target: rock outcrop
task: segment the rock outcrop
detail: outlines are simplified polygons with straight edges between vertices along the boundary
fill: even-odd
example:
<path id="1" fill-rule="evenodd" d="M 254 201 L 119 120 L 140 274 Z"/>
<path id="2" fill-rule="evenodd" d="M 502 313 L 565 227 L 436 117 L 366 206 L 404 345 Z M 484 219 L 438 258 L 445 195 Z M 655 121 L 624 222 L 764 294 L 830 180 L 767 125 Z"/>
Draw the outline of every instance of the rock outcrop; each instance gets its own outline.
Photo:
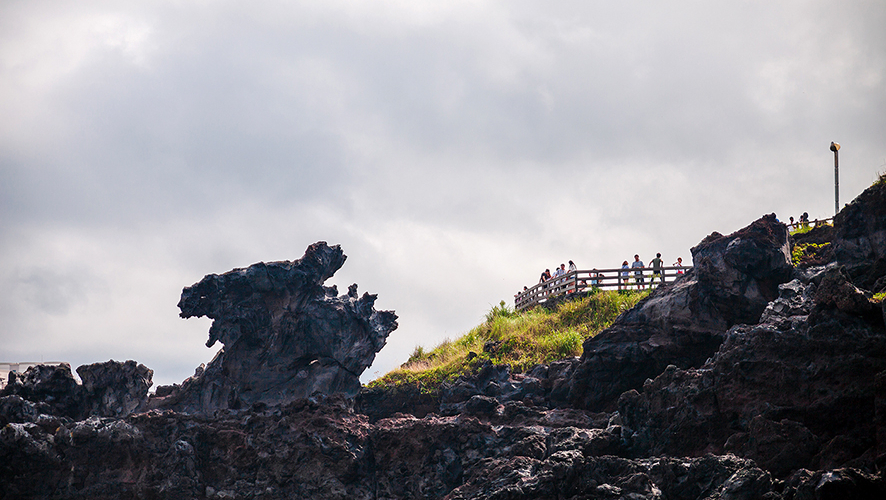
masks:
<path id="1" fill-rule="evenodd" d="M 749 458 L 779 477 L 799 469 L 836 468 L 850 466 L 876 471 L 877 461 L 886 458 L 886 442 L 882 442 L 882 415 L 876 410 L 883 405 L 880 380 L 886 377 L 886 332 L 879 318 L 868 318 L 857 310 L 847 313 L 830 302 L 816 302 L 820 294 L 808 293 L 816 285 L 793 282 L 783 287 L 782 308 L 777 302 L 766 314 L 763 324 L 734 326 L 716 355 L 700 368 L 684 370 L 671 366 L 640 390 L 623 393 L 618 406 L 626 427 L 633 429 L 633 454 L 695 456 L 707 453 L 730 453 Z"/>
<path id="2" fill-rule="evenodd" d="M 717 351 L 728 328 L 736 324 L 757 322 L 769 302 L 778 297 L 778 285 L 791 279 L 792 273 L 787 228 L 771 214 L 763 217 L 749 226 L 728 236 L 713 233 L 692 249 L 694 268 L 674 282 L 658 288 L 631 310 L 621 315 L 610 328 L 584 342 L 581 360 L 568 384 L 570 404 L 593 411 L 614 410 L 621 392 L 641 388 L 647 379 L 653 378 L 670 365 L 686 368 L 699 366 Z"/>
<path id="3" fill-rule="evenodd" d="M 225 346 L 213 360 L 179 387 L 163 390 L 151 403 L 151 408 L 163 408 L 186 412 L 210 413 L 218 409 L 247 408 L 255 404 L 276 405 L 307 397 L 316 392 L 354 396 L 360 389 L 359 376 L 373 361 L 377 352 L 384 346 L 387 337 L 397 326 L 395 313 L 388 311 L 376 311 L 373 306 L 377 296 L 366 293 L 358 297 L 356 284 L 350 286 L 346 295 L 339 296 L 335 287 L 324 287 L 323 283 L 342 266 L 346 258 L 340 247 L 318 242 L 310 246 L 300 260 L 255 264 L 245 269 L 236 269 L 220 275 L 208 275 L 198 283 L 183 290 L 179 305 L 182 317 L 206 316 L 213 319 L 207 346 L 220 342 Z"/>
<path id="4" fill-rule="evenodd" d="M 0 395 L 0 498 L 73 498 L 562 499 L 886 499 L 886 327 L 883 304 L 873 297 L 886 283 L 880 240 L 886 221 L 876 207 L 886 205 L 886 190 L 874 185 L 837 218 L 836 227 L 805 237 L 834 248 L 792 268 L 786 227 L 769 215 L 728 237 L 714 233 L 693 249 L 695 268 L 681 279 L 658 289 L 584 346 L 583 357 L 537 366 L 524 373 L 491 364 L 431 392 L 420 386 L 355 391 L 344 375 L 368 363 L 364 357 L 395 324 L 393 314 L 372 311 L 372 296 L 358 297 L 354 286 L 345 298 L 321 284 L 344 260 L 334 247 L 319 246 L 295 263 L 262 264 L 207 278 L 182 293 L 182 314 L 214 317 L 210 340 L 225 343 L 224 353 L 181 386 L 160 388 L 150 403 L 125 416 L 150 378 L 125 370 L 128 389 L 118 390 L 85 380 L 104 369 L 84 370 L 82 387 L 63 369 L 30 371 Z M 316 345 L 328 327 L 353 332 L 335 350 Z M 334 394 L 306 393 L 320 387 Z M 306 383 L 308 373 L 325 374 Z M 306 326 L 305 317 L 322 326 Z"/>
<path id="5" fill-rule="evenodd" d="M 11 373 L 9 383 L 0 392 L 0 404 L 12 405 L 25 414 L 45 414 L 77 420 L 93 416 L 122 418 L 144 408 L 152 381 L 153 371 L 143 365 L 131 360 L 124 362 L 111 361 L 81 366 L 76 370 L 83 383 L 79 384 L 73 376 L 69 365 L 65 363 L 57 366 L 39 365 L 30 368 L 23 374 Z M 4 412 L 0 412 L 0 423 L 4 423 Z"/>
<path id="6" fill-rule="evenodd" d="M 881 180 L 866 190 L 836 215 L 834 222 L 836 233 L 834 237 L 833 248 L 835 258 L 840 265 L 844 266 L 855 283 L 862 288 L 879 292 L 886 288 L 886 213 L 886 183 Z"/>

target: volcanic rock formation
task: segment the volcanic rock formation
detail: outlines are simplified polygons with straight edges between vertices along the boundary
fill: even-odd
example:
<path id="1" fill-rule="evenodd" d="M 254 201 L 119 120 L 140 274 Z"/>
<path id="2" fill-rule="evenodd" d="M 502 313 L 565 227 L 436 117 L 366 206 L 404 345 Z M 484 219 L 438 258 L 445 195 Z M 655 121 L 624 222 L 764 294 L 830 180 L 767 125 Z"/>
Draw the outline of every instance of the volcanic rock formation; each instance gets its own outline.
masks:
<path id="1" fill-rule="evenodd" d="M 143 365 L 131 360 L 124 362 L 111 361 L 80 366 L 76 371 L 84 383 L 80 384 L 74 378 L 69 365 L 65 363 L 57 366 L 39 365 L 30 368 L 23 374 L 11 373 L 7 386 L 1 391 L 0 396 L 0 404 L 17 408 L 16 412 L 53 415 L 78 420 L 91 416 L 123 418 L 143 408 L 152 382 L 153 371 Z M 0 410 L 0 423 L 5 424 L 6 412 Z"/>
<path id="2" fill-rule="evenodd" d="M 393 314 L 372 312 L 372 296 L 357 297 L 355 286 L 345 298 L 320 285 L 344 261 L 338 250 L 320 244 L 297 263 L 262 264 L 207 278 L 182 293 L 182 314 L 214 317 L 209 343 L 223 341 L 225 352 L 181 386 L 160 388 L 149 403 L 124 416 L 149 375 L 117 393 L 92 389 L 91 401 L 106 401 L 105 407 L 82 404 L 84 392 L 63 369 L 32 368 L 0 395 L 0 500 L 16 498 L 513 499 L 886 499 L 886 310 L 873 293 L 886 291 L 886 188 L 876 184 L 837 216 L 834 229 L 817 229 L 795 239 L 770 215 L 731 235 L 712 234 L 693 249 L 694 269 L 673 283 L 659 287 L 609 328 L 584 343 L 584 355 L 515 373 L 508 367 L 488 364 L 437 391 L 406 385 L 391 389 L 363 389 L 352 399 L 356 387 L 346 377 L 372 361 L 359 353 L 373 352 L 395 324 Z M 824 250 L 792 267 L 791 244 L 803 240 Z M 328 329 L 353 332 L 338 348 L 315 346 Z M 299 374 L 321 374 L 306 384 Z"/>
<path id="3" fill-rule="evenodd" d="M 615 409 L 618 397 L 624 391 L 642 386 L 646 379 L 653 378 L 670 365 L 686 368 L 699 366 L 718 350 L 728 328 L 739 323 L 756 323 L 769 302 L 777 298 L 779 284 L 789 280 L 792 274 L 787 228 L 771 214 L 761 218 L 746 228 L 728 236 L 713 233 L 692 249 L 693 268 L 675 282 L 658 288 L 635 307 L 618 318 L 610 328 L 585 342 L 581 359 L 571 380 L 566 381 L 570 386 L 569 399 L 574 405 L 596 411 Z"/>
<path id="4" fill-rule="evenodd" d="M 236 269 L 221 275 L 208 275 L 198 283 L 183 290 L 179 305 L 182 317 L 206 316 L 213 319 L 206 345 L 210 348 L 217 340 L 226 346 L 208 365 L 178 387 L 161 391 L 162 396 L 151 402 L 151 407 L 173 409 L 177 411 L 210 413 L 218 409 L 238 409 L 256 404 L 275 405 L 306 397 L 316 392 L 354 396 L 360 389 L 359 376 L 373 361 L 377 352 L 385 345 L 386 338 L 397 326 L 395 313 L 388 311 L 376 311 L 373 306 L 377 296 L 365 293 L 359 298 L 356 284 L 350 286 L 346 295 L 339 296 L 335 287 L 324 287 L 323 283 L 342 266 L 346 258 L 340 247 L 319 242 L 310 246 L 300 260 L 255 264 L 245 269 Z"/>

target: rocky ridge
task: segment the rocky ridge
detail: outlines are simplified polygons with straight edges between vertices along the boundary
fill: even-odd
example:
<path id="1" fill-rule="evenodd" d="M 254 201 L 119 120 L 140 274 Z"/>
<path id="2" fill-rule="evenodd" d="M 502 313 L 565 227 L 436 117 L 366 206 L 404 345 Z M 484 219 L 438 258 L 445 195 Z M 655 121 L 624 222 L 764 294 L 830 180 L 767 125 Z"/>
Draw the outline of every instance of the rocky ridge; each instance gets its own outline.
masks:
<path id="1" fill-rule="evenodd" d="M 797 268 L 791 266 L 791 237 L 774 216 L 766 216 L 732 235 L 711 234 L 692 250 L 695 268 L 677 282 L 660 287 L 584 346 L 583 356 L 513 374 L 508 366 L 488 366 L 432 394 L 408 387 L 391 390 L 346 390 L 273 400 L 266 393 L 224 387 L 246 379 L 213 378 L 226 397 L 212 400 L 203 382 L 177 394 L 201 394 L 200 398 L 154 396 L 130 413 L 67 403 L 65 378 L 43 371 L 25 376 L 0 396 L 0 498 L 514 498 L 800 499 L 886 498 L 886 330 L 883 305 L 871 299 L 886 285 L 886 190 L 873 185 L 840 214 L 830 235 L 831 260 Z M 214 307 L 192 309 L 238 320 L 223 323 L 209 336 L 236 345 L 239 320 L 263 317 L 242 305 L 270 302 L 221 299 Z M 125 401 L 125 397 L 102 397 L 102 402 Z M 186 402 L 215 401 L 209 407 Z M 235 391 L 241 404 L 229 404 Z M 107 460 L 89 460 L 100 452 Z"/>

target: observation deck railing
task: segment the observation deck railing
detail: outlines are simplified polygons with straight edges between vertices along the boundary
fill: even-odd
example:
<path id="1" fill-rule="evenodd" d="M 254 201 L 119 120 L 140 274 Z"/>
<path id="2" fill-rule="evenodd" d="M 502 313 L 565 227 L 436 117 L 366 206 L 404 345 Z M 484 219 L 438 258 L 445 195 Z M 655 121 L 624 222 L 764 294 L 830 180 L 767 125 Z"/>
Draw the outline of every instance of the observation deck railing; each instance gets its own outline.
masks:
<path id="1" fill-rule="evenodd" d="M 587 291 L 594 288 L 603 289 L 636 290 L 652 286 L 658 286 L 663 283 L 675 281 L 692 267 L 661 267 L 661 273 L 655 273 L 652 268 L 647 267 L 639 268 L 619 268 L 570 271 L 565 274 L 551 279 L 543 283 L 539 283 L 515 295 L 515 310 L 523 310 L 545 302 L 554 297 L 566 294 Z"/>
<path id="2" fill-rule="evenodd" d="M 815 219 L 817 220 L 803 222 L 797 221 L 793 223 L 786 223 L 787 226 L 790 231 L 794 231 L 801 228 L 808 227 L 812 228 L 816 227 L 820 225 L 833 225 L 834 217 L 823 219 Z"/>

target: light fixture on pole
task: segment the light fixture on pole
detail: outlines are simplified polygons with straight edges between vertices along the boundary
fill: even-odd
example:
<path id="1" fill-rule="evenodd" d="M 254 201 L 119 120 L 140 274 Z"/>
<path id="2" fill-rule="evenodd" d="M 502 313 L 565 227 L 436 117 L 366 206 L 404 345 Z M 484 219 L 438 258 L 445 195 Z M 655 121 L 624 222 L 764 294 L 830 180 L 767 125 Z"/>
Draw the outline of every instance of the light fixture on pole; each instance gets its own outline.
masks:
<path id="1" fill-rule="evenodd" d="M 831 141 L 830 150 L 834 152 L 835 176 L 835 216 L 839 211 L 839 159 L 838 152 L 840 148 L 840 144 Z"/>

